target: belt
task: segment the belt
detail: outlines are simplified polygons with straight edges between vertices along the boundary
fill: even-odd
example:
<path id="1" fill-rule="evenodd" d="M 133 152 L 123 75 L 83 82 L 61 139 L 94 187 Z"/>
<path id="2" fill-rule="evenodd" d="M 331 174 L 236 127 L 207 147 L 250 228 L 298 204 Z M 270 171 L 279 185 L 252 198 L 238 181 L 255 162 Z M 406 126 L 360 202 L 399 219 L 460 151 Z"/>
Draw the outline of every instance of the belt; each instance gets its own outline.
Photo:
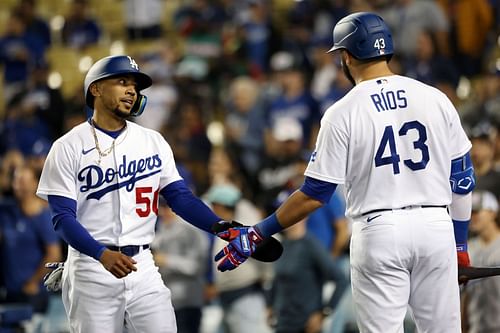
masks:
<path id="1" fill-rule="evenodd" d="M 143 250 L 149 249 L 150 246 L 147 244 L 145 245 L 131 245 L 120 247 L 119 246 L 107 245 L 106 247 L 111 250 L 120 252 L 130 257 L 134 256 Z"/>
<path id="2" fill-rule="evenodd" d="M 366 212 L 361 214 L 363 216 L 378 212 L 389 211 L 400 209 L 419 208 L 445 208 L 448 206 L 444 205 L 410 205 L 408 206 L 403 207 L 399 208 L 383 209 L 377 209 Z"/>

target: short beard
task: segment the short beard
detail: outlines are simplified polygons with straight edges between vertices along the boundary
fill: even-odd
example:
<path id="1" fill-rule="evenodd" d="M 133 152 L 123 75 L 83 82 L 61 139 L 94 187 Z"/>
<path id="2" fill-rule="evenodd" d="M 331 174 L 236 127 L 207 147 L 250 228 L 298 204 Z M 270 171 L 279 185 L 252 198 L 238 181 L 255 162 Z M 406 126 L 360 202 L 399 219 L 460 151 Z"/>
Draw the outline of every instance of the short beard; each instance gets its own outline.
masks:
<path id="1" fill-rule="evenodd" d="M 341 62 L 341 64 L 342 70 L 347 79 L 351 82 L 354 87 L 356 85 L 356 83 L 350 72 L 350 71 L 344 59 L 342 57 Z"/>
<path id="2" fill-rule="evenodd" d="M 131 117 L 130 113 L 127 113 L 122 111 L 117 107 L 113 109 L 113 114 L 120 118 L 125 120 Z"/>

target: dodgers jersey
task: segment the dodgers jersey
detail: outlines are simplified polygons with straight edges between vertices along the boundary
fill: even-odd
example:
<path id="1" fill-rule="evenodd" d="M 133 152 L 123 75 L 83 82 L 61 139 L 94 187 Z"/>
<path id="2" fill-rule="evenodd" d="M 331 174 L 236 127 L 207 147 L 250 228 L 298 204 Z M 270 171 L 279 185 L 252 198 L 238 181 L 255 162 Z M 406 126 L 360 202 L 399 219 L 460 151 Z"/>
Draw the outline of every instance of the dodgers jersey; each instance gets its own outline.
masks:
<path id="1" fill-rule="evenodd" d="M 182 179 L 177 171 L 172 151 L 169 145 L 159 133 L 127 121 L 126 127 L 116 139 L 114 149 L 98 163 L 99 156 L 92 132 L 92 127 L 89 122 L 82 123 L 54 142 L 47 157 L 38 186 L 37 195 L 47 200 L 48 195 L 55 195 L 77 200 L 77 219 L 100 244 L 123 246 L 129 245 L 150 244 L 153 240 L 158 207 L 158 197 L 160 189 L 173 182 Z M 111 147 L 114 139 L 110 136 L 96 128 L 97 139 L 102 152 Z"/>
<path id="2" fill-rule="evenodd" d="M 434 88 L 413 79 L 397 75 L 391 75 L 386 77 L 364 81 L 355 86 L 346 96 L 327 109 L 323 117 L 315 148 L 305 172 L 305 176 L 337 184 L 345 184 L 347 216 L 355 217 L 372 210 L 398 208 L 410 205 L 450 205 L 452 196 L 449 181 L 451 169 L 451 160 L 462 156 L 470 150 L 471 144 L 461 125 L 458 113 L 446 95 Z"/>

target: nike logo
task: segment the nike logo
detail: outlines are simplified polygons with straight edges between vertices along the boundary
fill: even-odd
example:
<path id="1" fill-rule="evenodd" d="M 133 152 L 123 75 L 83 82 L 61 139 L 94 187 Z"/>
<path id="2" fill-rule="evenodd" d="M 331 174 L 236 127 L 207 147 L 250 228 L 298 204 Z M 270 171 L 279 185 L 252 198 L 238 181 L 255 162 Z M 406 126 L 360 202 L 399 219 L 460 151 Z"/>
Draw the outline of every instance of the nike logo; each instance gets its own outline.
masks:
<path id="1" fill-rule="evenodd" d="M 85 155 L 94 150 L 96 148 L 94 147 L 92 148 L 91 148 L 87 150 L 86 150 L 82 148 L 82 154 Z"/>
<path id="2" fill-rule="evenodd" d="M 367 218 L 367 222 L 370 222 L 375 219 L 381 216 L 383 214 L 380 214 Z"/>

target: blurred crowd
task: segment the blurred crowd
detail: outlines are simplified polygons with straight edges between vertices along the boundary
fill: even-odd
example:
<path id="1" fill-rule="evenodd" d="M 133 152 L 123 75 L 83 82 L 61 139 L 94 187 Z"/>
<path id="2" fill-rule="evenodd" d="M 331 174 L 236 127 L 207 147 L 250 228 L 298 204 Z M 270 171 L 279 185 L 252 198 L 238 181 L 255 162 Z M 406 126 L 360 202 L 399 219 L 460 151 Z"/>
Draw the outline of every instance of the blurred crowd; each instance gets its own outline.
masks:
<path id="1" fill-rule="evenodd" d="M 116 0 L 123 8 L 122 40 L 127 44 L 149 41 L 155 46 L 132 54 L 142 70 L 153 78 L 153 86 L 142 92 L 149 98 L 145 114 L 131 120 L 162 133 L 172 147 L 180 173 L 188 181 L 193 191 L 211 205 L 219 216 L 249 224 L 257 223 L 303 182 L 302 175 L 315 142 L 322 113 L 351 89 L 336 57 L 326 52 L 332 47 L 332 28 L 338 20 L 354 11 L 373 11 L 379 13 L 392 29 L 396 53 L 389 65 L 395 73 L 411 77 L 441 89 L 454 104 L 473 144 L 471 153 L 477 178 L 470 232 L 472 265 L 500 267 L 500 222 L 497 214 L 500 191 L 500 5 L 497 0 L 296 0 Z M 19 321 L 27 332 L 66 332 L 64 315 L 58 295 L 48 295 L 41 284 L 45 270 L 43 262 L 65 260 L 66 246 L 54 233 L 47 205 L 35 196 L 38 177 L 52 142 L 92 114 L 85 106 L 82 79 L 75 92 L 68 93 L 48 78 L 61 64 L 50 63 L 50 50 L 65 49 L 80 53 L 97 46 L 112 53 L 113 36 L 94 11 L 97 0 L 70 0 L 59 29 L 55 30 L 52 16 L 39 14 L 40 0 L 18 0 L 0 6 L 0 11 L 7 16 L 0 38 L 0 64 L 3 102 L 0 124 L 0 303 L 30 305 L 17 311 L 10 325 L 0 304 L 0 332 L 20 332 Z M 235 271 L 221 274 L 214 269 L 212 258 L 222 244 L 184 222 L 160 202 L 157 239 L 152 248 L 166 284 L 171 288 L 180 333 L 357 332 L 349 291 L 349 220 L 344 215 L 344 199 L 341 188 L 328 204 L 282 236 L 286 254 L 274 265 L 250 261 Z M 471 283 L 463 289 L 464 332 L 485 332 L 478 325 L 486 320 L 500 333 L 500 278 L 490 278 L 487 283 Z M 321 306 L 314 311 L 305 310 L 314 301 Z M 409 315 L 407 332 L 414 330 Z"/>

